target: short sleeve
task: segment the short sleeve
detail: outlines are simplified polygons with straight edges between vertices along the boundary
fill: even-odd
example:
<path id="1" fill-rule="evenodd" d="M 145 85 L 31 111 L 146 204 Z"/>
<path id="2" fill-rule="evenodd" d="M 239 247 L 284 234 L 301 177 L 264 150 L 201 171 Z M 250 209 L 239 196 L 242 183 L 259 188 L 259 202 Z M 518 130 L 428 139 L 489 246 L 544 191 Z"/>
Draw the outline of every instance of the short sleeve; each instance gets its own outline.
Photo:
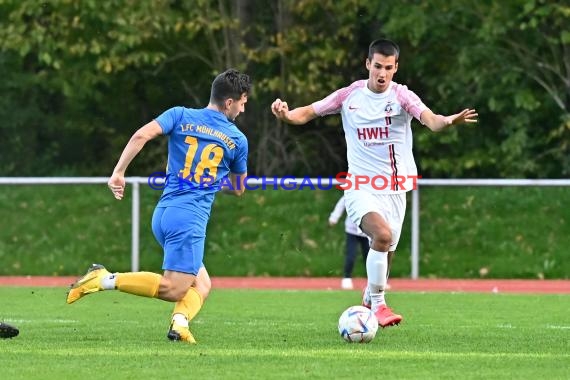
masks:
<path id="1" fill-rule="evenodd" d="M 360 81 L 353 82 L 350 86 L 339 89 L 335 91 L 323 99 L 316 102 L 312 103 L 313 108 L 315 112 L 318 116 L 322 116 L 340 113 L 344 100 L 354 91 L 365 86 L 366 84 L 366 80 L 358 80 Z"/>
<path id="2" fill-rule="evenodd" d="M 174 107 L 167 110 L 160 115 L 155 119 L 158 122 L 162 129 L 164 134 L 167 135 L 171 133 L 174 128 L 181 118 L 183 113 L 184 107 Z"/>
<path id="3" fill-rule="evenodd" d="M 233 161 L 231 164 L 230 169 L 231 173 L 238 174 L 242 174 L 247 172 L 248 143 L 246 136 L 242 136 L 237 146 L 237 151 Z"/>
<path id="4" fill-rule="evenodd" d="M 396 91 L 397 97 L 402 106 L 408 113 L 414 117 L 419 120 L 422 112 L 428 108 L 414 92 L 410 90 L 404 85 L 398 85 Z"/>

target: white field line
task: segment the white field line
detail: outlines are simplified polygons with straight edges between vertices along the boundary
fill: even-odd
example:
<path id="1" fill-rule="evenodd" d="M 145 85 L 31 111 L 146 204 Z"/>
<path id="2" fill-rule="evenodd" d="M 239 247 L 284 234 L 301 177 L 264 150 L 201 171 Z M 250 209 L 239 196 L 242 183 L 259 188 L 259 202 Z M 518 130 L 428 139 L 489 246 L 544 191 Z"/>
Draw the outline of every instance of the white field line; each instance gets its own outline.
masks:
<path id="1" fill-rule="evenodd" d="M 338 356 L 339 354 L 361 358 L 377 359 L 379 354 L 384 358 L 388 357 L 395 360 L 424 358 L 431 359 L 454 359 L 461 360 L 473 358 L 506 359 L 561 359 L 566 360 L 570 359 L 570 354 L 547 353 L 497 352 L 429 352 L 407 351 L 386 351 L 368 350 L 339 342 L 339 347 L 335 349 L 327 349 L 295 351 L 268 349 L 207 349 L 208 355 L 214 355 L 222 357 L 291 357 L 325 359 Z M 128 351 L 106 347 L 97 348 L 90 347 L 79 350 L 50 348 L 49 350 L 43 350 L 33 353 L 46 356 L 67 356 L 84 357 L 103 356 L 148 357 L 150 352 L 154 356 L 162 356 L 167 357 L 178 356 L 186 358 L 193 355 L 200 355 L 200 351 L 189 351 L 185 350 L 177 351 L 168 350 L 160 351 L 157 347 L 151 348 L 142 348 L 136 351 Z M 30 354 L 28 349 L 17 348 L 9 350 L 11 354 Z"/>
<path id="2" fill-rule="evenodd" d="M 79 323 L 79 321 L 77 320 L 59 319 L 4 319 L 3 321 L 7 323 L 14 324 L 28 324 L 47 323 L 60 324 Z"/>

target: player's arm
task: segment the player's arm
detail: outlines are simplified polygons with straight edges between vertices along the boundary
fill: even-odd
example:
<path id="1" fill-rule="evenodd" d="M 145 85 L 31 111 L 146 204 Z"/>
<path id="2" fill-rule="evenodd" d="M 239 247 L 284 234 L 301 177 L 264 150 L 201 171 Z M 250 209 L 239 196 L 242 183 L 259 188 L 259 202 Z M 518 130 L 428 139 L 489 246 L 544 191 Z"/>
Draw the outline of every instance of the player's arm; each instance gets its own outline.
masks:
<path id="1" fill-rule="evenodd" d="M 329 221 L 329 225 L 336 225 L 341 217 L 345 211 L 345 203 L 344 196 L 342 196 L 337 202 L 333 210 L 329 216 L 328 223 Z"/>
<path id="2" fill-rule="evenodd" d="M 116 199 L 122 199 L 124 194 L 125 182 L 124 176 L 127 168 L 132 161 L 147 142 L 155 138 L 163 133 L 162 129 L 156 120 L 153 120 L 142 127 L 133 134 L 124 149 L 114 169 L 113 173 L 108 182 L 109 187 Z"/>
<path id="3" fill-rule="evenodd" d="M 289 124 L 298 125 L 306 124 L 308 122 L 314 119 L 318 116 L 315 111 L 312 105 L 304 106 L 289 110 L 288 104 L 280 99 L 276 99 L 272 104 L 271 108 L 272 112 L 278 119 L 283 121 Z"/>
<path id="4" fill-rule="evenodd" d="M 245 190 L 245 184 L 247 173 L 238 174 L 234 173 L 230 173 L 228 177 L 231 183 L 231 187 L 223 187 L 221 191 L 225 194 L 237 196 L 241 196 Z"/>
<path id="5" fill-rule="evenodd" d="M 473 109 L 465 109 L 459 113 L 452 115 L 447 116 L 435 114 L 429 109 L 425 109 L 420 116 L 420 122 L 425 125 L 430 129 L 435 132 L 439 132 L 447 127 L 464 123 L 477 123 L 478 113 Z"/>

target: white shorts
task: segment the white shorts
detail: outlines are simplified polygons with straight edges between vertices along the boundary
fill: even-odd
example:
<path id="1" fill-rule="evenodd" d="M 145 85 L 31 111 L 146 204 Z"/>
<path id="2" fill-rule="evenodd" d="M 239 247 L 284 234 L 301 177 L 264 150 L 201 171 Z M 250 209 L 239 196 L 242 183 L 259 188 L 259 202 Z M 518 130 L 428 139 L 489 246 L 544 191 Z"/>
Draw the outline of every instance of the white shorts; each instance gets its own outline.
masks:
<path id="1" fill-rule="evenodd" d="M 356 225 L 360 227 L 362 219 L 366 213 L 375 212 L 382 216 L 389 225 L 392 231 L 392 241 L 389 251 L 395 251 L 399 241 L 406 210 L 406 193 L 392 194 L 375 194 L 360 190 L 348 190 L 344 192 L 346 209 L 348 216 Z"/>

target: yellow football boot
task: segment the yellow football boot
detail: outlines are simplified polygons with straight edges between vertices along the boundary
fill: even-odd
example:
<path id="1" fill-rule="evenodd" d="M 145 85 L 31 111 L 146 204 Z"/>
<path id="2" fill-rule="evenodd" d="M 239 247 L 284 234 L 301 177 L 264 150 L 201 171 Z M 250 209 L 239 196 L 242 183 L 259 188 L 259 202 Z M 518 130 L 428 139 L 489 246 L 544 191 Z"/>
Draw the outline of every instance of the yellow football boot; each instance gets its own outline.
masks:
<path id="1" fill-rule="evenodd" d="M 193 336 L 188 327 L 183 327 L 179 325 L 172 321 L 169 331 L 167 335 L 168 339 L 175 341 L 183 341 L 192 344 L 196 344 L 196 341 Z"/>
<path id="2" fill-rule="evenodd" d="M 85 275 L 71 285 L 70 289 L 67 294 L 67 303 L 70 304 L 78 300 L 83 296 L 102 290 L 101 283 L 101 279 L 110 273 L 103 265 L 97 264 L 92 264 Z"/>

